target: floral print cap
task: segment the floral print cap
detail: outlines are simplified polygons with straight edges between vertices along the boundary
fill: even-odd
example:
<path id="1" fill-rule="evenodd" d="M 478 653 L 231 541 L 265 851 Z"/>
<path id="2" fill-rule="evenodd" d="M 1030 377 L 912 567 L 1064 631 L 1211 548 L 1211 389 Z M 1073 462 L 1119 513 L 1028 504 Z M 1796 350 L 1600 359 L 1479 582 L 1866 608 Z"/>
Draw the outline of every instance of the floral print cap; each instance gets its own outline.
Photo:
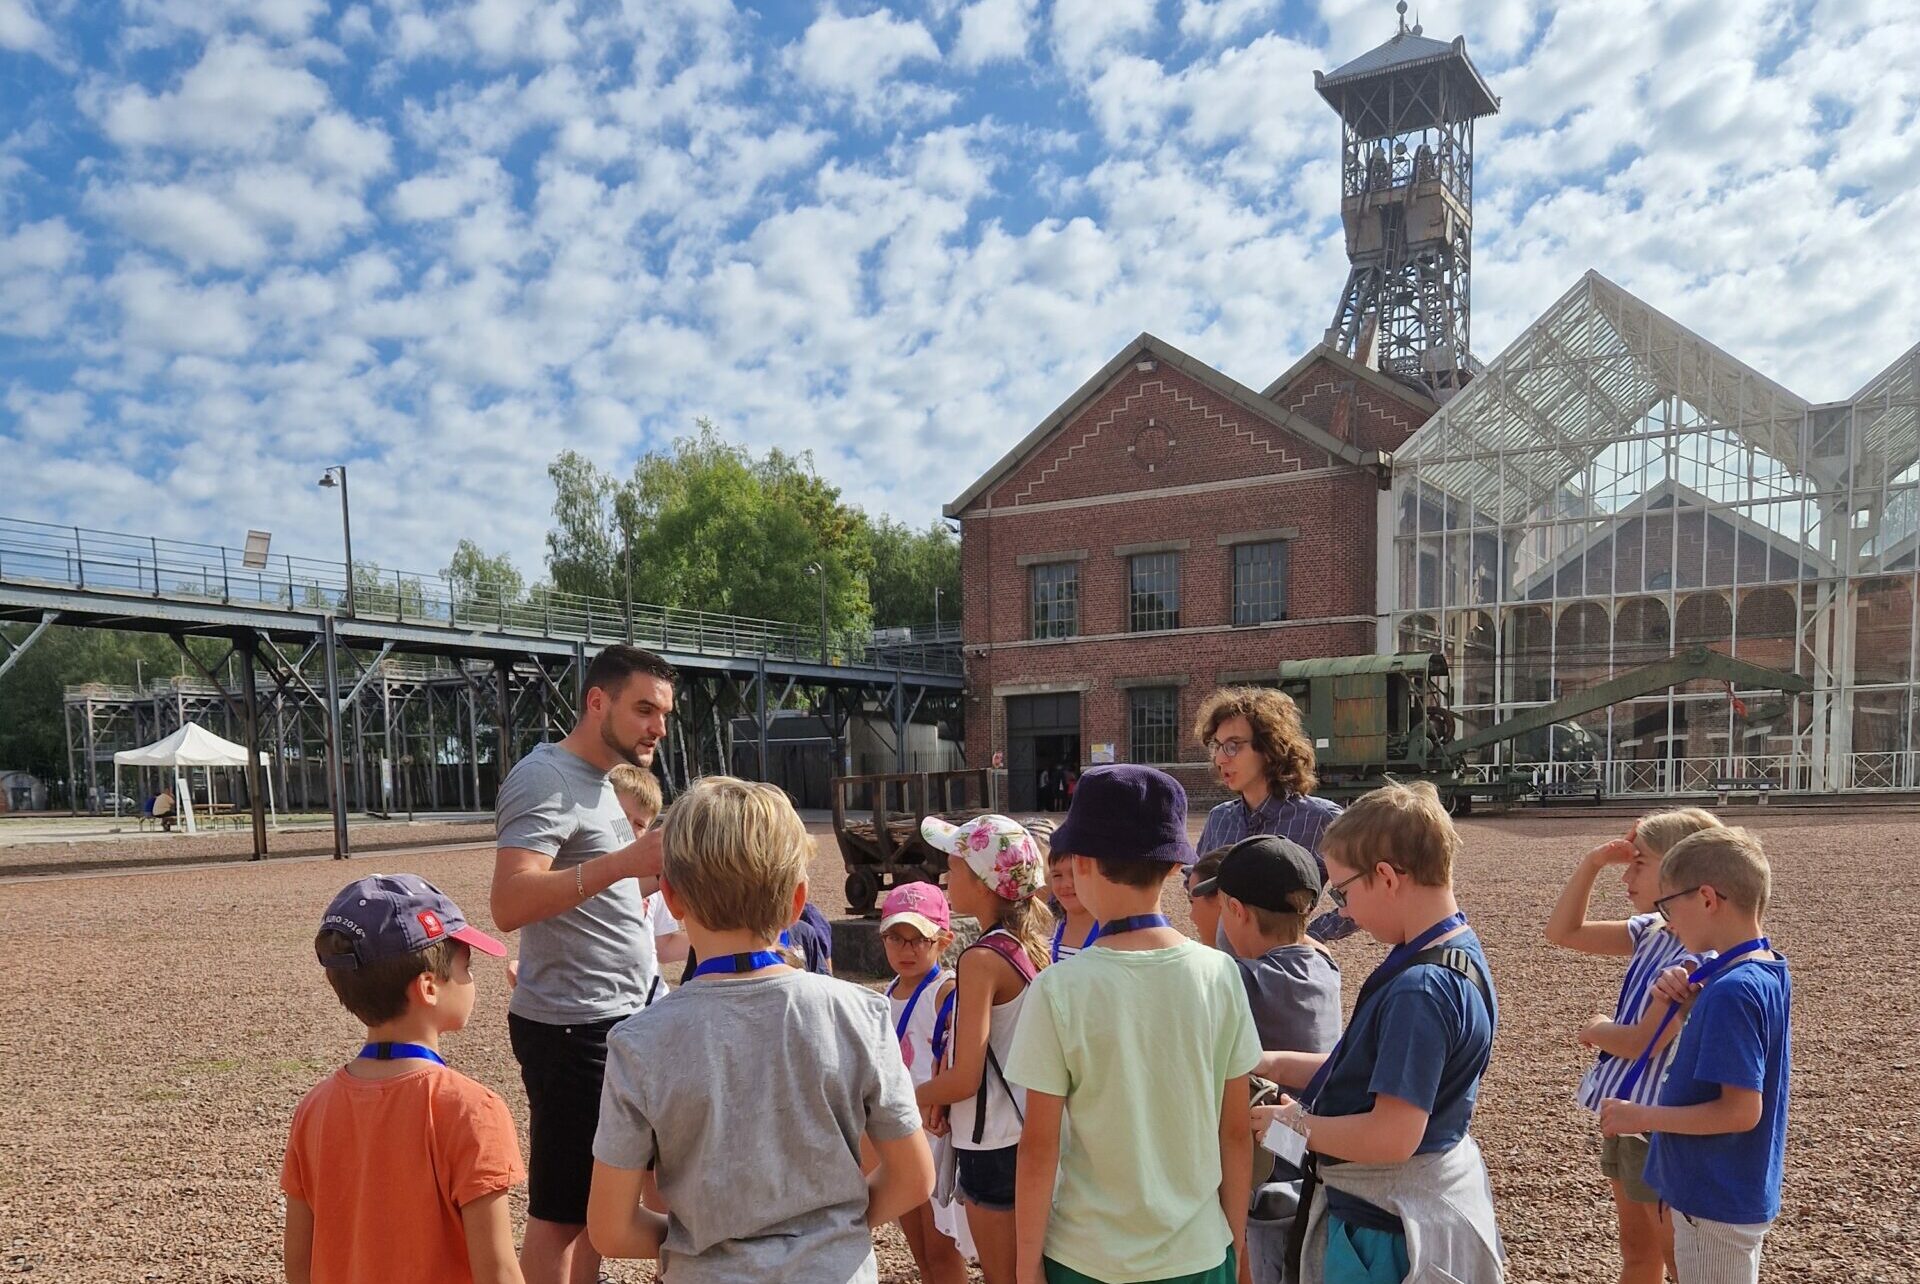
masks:
<path id="1" fill-rule="evenodd" d="M 1047 882 L 1047 864 L 1033 836 L 1019 823 L 1004 815 L 986 814 L 957 826 L 934 816 L 922 820 L 922 837 L 933 847 L 948 854 L 960 856 L 971 870 L 1003 900 L 1018 901 L 1035 895 Z"/>

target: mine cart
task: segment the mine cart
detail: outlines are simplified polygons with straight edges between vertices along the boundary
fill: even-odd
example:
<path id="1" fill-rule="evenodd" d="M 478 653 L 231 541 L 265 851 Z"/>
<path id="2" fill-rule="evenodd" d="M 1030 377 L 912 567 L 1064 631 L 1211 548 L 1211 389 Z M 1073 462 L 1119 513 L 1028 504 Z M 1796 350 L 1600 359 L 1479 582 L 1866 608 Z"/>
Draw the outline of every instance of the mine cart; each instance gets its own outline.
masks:
<path id="1" fill-rule="evenodd" d="M 896 885 L 918 881 L 940 883 L 946 871 L 946 855 L 929 846 L 921 836 L 921 821 L 932 814 L 957 823 L 992 809 L 988 769 L 933 772 L 873 774 L 835 778 L 831 783 L 834 833 L 847 871 L 845 891 L 850 914 L 871 915 L 885 892 Z"/>

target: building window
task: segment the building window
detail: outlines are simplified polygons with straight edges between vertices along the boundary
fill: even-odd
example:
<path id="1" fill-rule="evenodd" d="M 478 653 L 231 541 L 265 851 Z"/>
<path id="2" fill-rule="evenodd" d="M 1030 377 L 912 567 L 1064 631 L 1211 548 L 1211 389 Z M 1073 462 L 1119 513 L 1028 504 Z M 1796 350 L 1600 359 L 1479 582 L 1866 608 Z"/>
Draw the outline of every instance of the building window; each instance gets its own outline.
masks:
<path id="1" fill-rule="evenodd" d="M 1236 626 L 1258 624 L 1287 619 L 1288 578 L 1288 546 L 1286 540 L 1238 545 L 1234 547 L 1233 592 L 1233 622 Z"/>
<path id="2" fill-rule="evenodd" d="M 1129 628 L 1131 632 L 1147 632 L 1177 629 L 1179 625 L 1179 555 L 1176 551 L 1136 555 L 1130 557 Z"/>
<path id="3" fill-rule="evenodd" d="M 1073 561 L 1038 565 L 1032 568 L 1032 636 L 1036 639 L 1073 637 L 1078 634 L 1079 565 Z"/>
<path id="4" fill-rule="evenodd" d="M 1177 689 L 1172 687 L 1133 688 L 1129 693 L 1129 748 L 1131 761 L 1138 763 L 1167 763 L 1175 761 L 1178 755 L 1177 719 L 1178 715 Z"/>

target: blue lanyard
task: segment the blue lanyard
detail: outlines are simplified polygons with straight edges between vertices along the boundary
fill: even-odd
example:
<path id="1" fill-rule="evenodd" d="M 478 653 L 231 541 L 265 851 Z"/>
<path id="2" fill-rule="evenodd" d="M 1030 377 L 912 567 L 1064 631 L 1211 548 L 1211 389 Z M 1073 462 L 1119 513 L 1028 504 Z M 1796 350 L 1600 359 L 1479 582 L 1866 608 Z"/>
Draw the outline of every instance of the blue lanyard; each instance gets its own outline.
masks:
<path id="1" fill-rule="evenodd" d="M 1061 962 L 1066 923 L 1064 917 L 1056 927 L 1053 937 L 1051 956 L 1052 962 Z M 1082 948 L 1083 950 L 1093 945 L 1101 933 L 1101 926 L 1097 922 L 1090 928 Z"/>
<path id="2" fill-rule="evenodd" d="M 1169 921 L 1164 914 L 1154 913 L 1120 918 L 1097 926 L 1093 935 L 1089 937 L 1088 944 L 1093 944 L 1096 939 L 1128 932 L 1169 926 Z"/>
<path id="3" fill-rule="evenodd" d="M 1393 947 L 1383 961 L 1364 982 L 1355 1004 L 1354 1013 L 1347 1026 L 1348 1033 L 1353 1030 L 1362 1007 L 1370 997 L 1409 967 L 1416 956 L 1443 937 L 1467 924 L 1465 912 L 1456 912 L 1425 930 L 1409 941 Z M 1301 1100 L 1308 1103 L 1315 1102 L 1346 1044 L 1344 1033 L 1302 1094 Z"/>
<path id="4" fill-rule="evenodd" d="M 906 1031 L 918 1002 L 925 991 L 939 980 L 942 974 L 942 969 L 936 965 L 920 982 L 909 997 L 896 1023 L 896 1039 L 904 1044 Z M 888 996 L 892 997 L 893 985 L 888 987 Z"/>
<path id="5" fill-rule="evenodd" d="M 957 988 L 949 993 L 937 1012 L 931 1042 L 936 1068 L 944 1061 L 957 994 Z"/>
<path id="6" fill-rule="evenodd" d="M 748 953 L 736 954 L 703 961 L 696 966 L 693 975 L 694 979 L 713 973 L 741 973 L 755 971 L 784 963 L 782 956 L 772 950 L 762 950 Z"/>
<path id="7" fill-rule="evenodd" d="M 1771 950 L 1768 937 L 1762 936 L 1736 946 L 1705 963 L 1689 974 L 1689 983 L 1703 987 L 1754 952 Z M 1670 1003 L 1648 1044 L 1623 1077 L 1616 1090 L 1617 1099 L 1628 1099 L 1650 1065 L 1655 1047 L 1679 1010 L 1679 1005 Z"/>
<path id="8" fill-rule="evenodd" d="M 382 1061 L 408 1059 L 423 1059 L 443 1066 L 447 1063 L 436 1051 L 423 1045 L 401 1042 L 367 1042 L 359 1053 L 357 1059 L 369 1059 Z"/>

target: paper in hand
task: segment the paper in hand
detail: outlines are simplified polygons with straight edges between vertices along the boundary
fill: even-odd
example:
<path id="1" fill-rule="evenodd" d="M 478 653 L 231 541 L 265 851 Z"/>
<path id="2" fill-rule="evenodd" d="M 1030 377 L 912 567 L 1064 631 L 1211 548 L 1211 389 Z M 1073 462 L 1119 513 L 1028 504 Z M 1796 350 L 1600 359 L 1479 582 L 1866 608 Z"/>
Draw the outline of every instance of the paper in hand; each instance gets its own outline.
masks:
<path id="1" fill-rule="evenodd" d="M 1270 1125 L 1262 1140 L 1262 1146 L 1283 1160 L 1298 1168 L 1303 1165 L 1307 1150 L 1306 1136 L 1291 1128 L 1276 1118 Z"/>

